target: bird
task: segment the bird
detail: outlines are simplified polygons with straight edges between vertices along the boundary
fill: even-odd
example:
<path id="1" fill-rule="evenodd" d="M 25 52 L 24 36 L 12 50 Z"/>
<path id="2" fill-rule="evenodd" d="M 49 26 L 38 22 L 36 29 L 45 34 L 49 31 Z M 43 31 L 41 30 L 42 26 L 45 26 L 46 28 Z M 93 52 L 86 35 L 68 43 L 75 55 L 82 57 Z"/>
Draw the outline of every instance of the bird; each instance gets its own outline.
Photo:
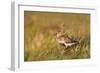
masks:
<path id="1" fill-rule="evenodd" d="M 59 33 L 56 33 L 56 40 L 59 44 L 64 46 L 66 48 L 72 47 L 78 44 L 78 41 L 71 38 L 67 35 L 61 32 L 57 32 Z"/>

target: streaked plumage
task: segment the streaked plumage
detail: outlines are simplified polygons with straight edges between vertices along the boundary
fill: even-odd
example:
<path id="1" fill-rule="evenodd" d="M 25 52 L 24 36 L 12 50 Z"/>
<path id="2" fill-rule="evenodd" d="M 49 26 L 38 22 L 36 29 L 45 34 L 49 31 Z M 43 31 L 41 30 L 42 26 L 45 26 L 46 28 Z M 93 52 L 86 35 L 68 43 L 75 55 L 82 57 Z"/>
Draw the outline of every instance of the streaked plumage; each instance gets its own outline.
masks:
<path id="1" fill-rule="evenodd" d="M 67 35 L 66 35 L 61 32 L 60 32 L 56 34 L 56 40 L 59 44 L 64 46 L 66 48 L 71 47 L 79 43 L 77 42 L 79 41 L 76 41 L 72 39 Z"/>

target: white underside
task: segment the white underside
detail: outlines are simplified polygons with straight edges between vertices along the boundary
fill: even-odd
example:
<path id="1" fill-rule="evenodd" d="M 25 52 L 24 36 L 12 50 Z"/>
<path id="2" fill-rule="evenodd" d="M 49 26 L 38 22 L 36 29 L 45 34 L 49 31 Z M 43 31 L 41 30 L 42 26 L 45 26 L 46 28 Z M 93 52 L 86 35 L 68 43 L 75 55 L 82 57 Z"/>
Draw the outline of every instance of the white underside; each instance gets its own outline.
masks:
<path id="1" fill-rule="evenodd" d="M 71 46 L 75 44 L 76 43 L 66 43 L 66 42 L 62 40 L 58 40 L 58 43 L 63 44 L 67 47 L 66 48 Z"/>

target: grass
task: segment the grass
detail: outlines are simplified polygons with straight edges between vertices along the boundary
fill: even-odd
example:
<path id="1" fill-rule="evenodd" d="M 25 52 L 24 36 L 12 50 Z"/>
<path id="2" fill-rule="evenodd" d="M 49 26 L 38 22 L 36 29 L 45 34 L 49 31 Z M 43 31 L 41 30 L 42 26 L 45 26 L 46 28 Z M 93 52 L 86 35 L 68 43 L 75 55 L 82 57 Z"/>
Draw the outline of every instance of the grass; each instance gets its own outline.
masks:
<path id="1" fill-rule="evenodd" d="M 24 14 L 24 46 L 24 60 L 27 61 L 35 61 L 52 60 L 57 60 L 74 59 L 85 59 L 90 58 L 90 16 L 89 14 L 71 13 L 65 13 L 43 12 L 25 11 Z M 64 27 L 63 29 L 67 34 L 68 35 L 74 39 L 80 39 L 78 45 L 72 48 L 69 48 L 64 50 L 64 47 L 58 44 L 55 39 L 54 34 L 55 32 L 59 31 L 62 26 L 63 22 L 64 23 Z"/>

